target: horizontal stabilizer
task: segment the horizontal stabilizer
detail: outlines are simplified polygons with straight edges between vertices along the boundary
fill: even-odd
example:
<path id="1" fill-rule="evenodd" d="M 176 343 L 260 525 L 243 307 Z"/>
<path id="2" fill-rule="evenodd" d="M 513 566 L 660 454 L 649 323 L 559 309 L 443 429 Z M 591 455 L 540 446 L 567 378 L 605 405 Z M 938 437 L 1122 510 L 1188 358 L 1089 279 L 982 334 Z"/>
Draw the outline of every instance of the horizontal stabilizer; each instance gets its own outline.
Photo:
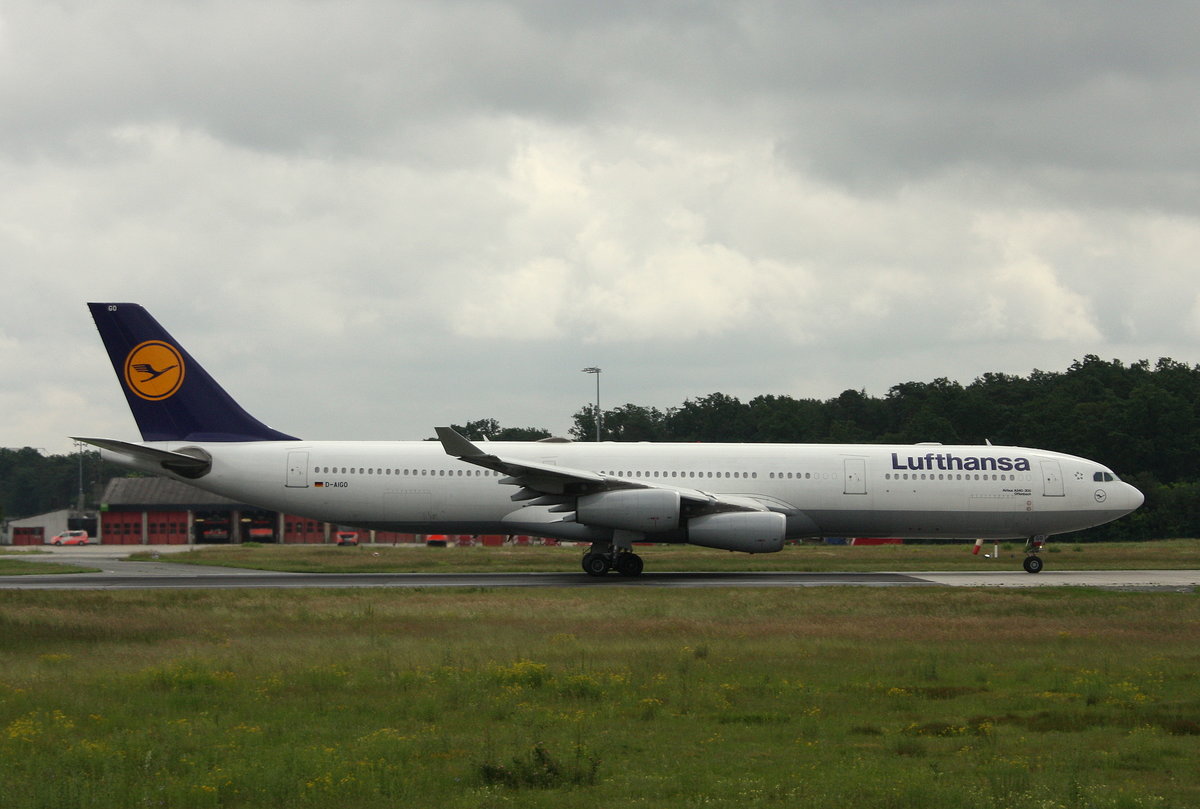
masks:
<path id="1" fill-rule="evenodd" d="M 87 443 L 112 452 L 129 456 L 158 466 L 186 478 L 197 479 L 208 473 L 213 462 L 208 454 L 198 449 L 191 450 L 191 454 L 169 451 L 111 439 L 73 437 L 73 440 Z"/>

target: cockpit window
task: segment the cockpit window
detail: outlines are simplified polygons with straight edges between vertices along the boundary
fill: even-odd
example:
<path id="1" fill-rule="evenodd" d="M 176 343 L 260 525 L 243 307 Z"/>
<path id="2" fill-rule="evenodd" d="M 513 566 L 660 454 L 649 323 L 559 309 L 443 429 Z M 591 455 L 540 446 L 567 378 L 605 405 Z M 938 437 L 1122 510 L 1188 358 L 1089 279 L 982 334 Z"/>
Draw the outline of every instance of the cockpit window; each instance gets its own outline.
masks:
<path id="1" fill-rule="evenodd" d="M 1113 482 L 1119 479 L 1114 474 L 1107 472 L 1098 471 L 1094 473 L 1093 480 L 1096 482 Z"/>

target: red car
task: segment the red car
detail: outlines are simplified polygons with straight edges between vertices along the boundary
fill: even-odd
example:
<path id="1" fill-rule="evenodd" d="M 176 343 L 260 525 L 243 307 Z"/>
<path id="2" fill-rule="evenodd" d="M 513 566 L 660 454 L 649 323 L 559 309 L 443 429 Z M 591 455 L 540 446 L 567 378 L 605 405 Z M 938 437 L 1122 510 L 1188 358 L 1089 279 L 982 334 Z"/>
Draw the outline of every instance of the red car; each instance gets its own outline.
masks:
<path id="1" fill-rule="evenodd" d="M 89 545 L 90 539 L 88 532 L 83 530 L 68 530 L 53 537 L 45 541 L 45 544 L 51 544 L 56 546 L 71 545 Z"/>
<path id="2" fill-rule="evenodd" d="M 358 545 L 358 533 L 355 531 L 336 531 L 335 537 L 337 546 L 354 546 Z"/>

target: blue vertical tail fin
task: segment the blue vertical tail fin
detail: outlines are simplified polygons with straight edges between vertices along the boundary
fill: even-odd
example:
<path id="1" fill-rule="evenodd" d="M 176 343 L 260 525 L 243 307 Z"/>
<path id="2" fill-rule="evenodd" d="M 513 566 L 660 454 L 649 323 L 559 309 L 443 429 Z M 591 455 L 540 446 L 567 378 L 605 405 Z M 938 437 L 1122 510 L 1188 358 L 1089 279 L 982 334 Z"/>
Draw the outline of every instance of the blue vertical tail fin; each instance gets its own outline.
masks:
<path id="1" fill-rule="evenodd" d="M 240 441 L 299 440 L 264 425 L 244 410 L 178 343 L 141 305 L 130 303 L 88 303 L 89 307 L 143 439 L 147 441 Z"/>

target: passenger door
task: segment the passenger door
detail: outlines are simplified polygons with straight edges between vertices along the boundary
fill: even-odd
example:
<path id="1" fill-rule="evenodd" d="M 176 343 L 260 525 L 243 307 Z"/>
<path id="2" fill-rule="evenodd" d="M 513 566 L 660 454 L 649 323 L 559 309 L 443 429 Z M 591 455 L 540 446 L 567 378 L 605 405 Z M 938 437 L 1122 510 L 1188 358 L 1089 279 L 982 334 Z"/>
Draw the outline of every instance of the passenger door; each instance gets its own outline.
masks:
<path id="1" fill-rule="evenodd" d="M 1041 465 L 1044 488 L 1044 496 L 1057 497 L 1061 497 L 1065 495 L 1060 463 L 1055 460 L 1042 460 Z"/>

